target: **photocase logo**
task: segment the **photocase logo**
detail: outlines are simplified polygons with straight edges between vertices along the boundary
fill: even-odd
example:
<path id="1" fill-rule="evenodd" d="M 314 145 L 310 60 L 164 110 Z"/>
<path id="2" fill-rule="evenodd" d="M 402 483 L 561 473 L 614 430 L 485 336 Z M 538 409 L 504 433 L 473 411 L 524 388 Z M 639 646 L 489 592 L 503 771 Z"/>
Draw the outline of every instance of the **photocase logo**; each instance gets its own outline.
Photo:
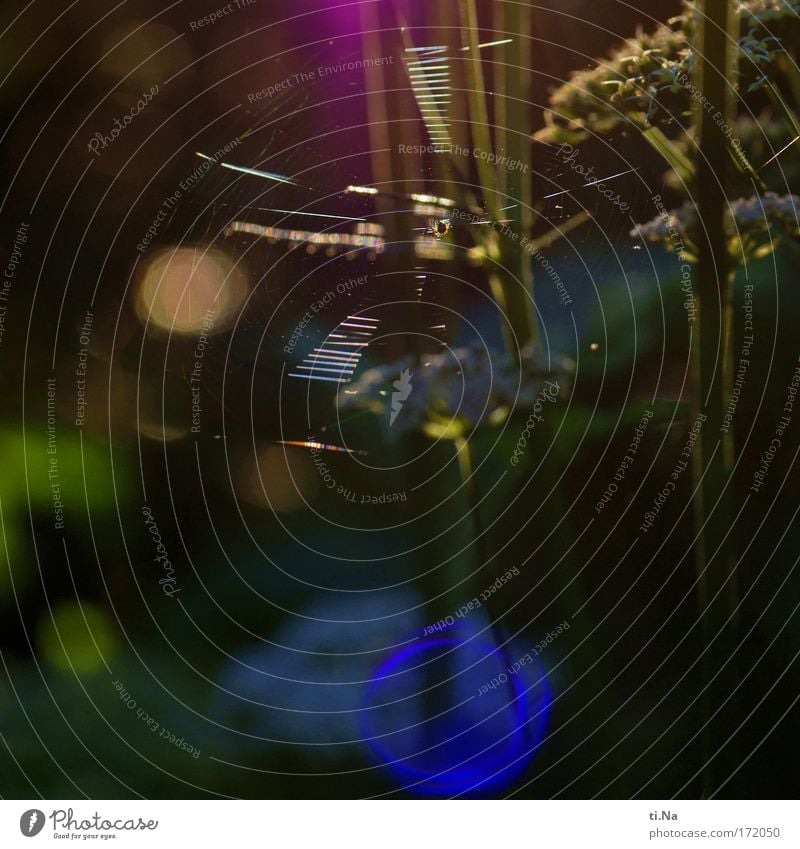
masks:
<path id="1" fill-rule="evenodd" d="M 393 425 L 403 406 L 403 404 L 408 398 L 412 390 L 411 377 L 410 373 L 408 369 L 401 370 L 400 378 L 392 384 L 396 391 L 392 393 L 390 417 L 390 426 Z"/>
<path id="2" fill-rule="evenodd" d="M 43 829 L 45 822 L 45 815 L 41 810 L 35 809 L 30 809 L 22 814 L 20 821 L 20 829 L 23 835 L 30 837 L 36 836 Z"/>

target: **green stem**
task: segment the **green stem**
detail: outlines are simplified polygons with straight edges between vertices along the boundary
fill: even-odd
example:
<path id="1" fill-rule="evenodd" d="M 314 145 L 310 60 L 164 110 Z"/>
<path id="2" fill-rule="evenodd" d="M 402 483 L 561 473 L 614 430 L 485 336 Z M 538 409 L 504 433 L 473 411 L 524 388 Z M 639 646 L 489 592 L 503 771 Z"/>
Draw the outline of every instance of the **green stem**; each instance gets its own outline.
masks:
<path id="1" fill-rule="evenodd" d="M 705 724 L 703 732 L 704 794 L 714 793 L 731 772 L 726 755 L 719 755 L 737 712 L 726 708 L 712 720 L 711 715 L 728 699 L 738 683 L 733 657 L 736 646 L 733 615 L 736 605 L 736 576 L 728 540 L 732 522 L 730 434 L 723 430 L 723 417 L 731 396 L 731 294 L 732 282 L 725 229 L 728 160 L 725 139 L 713 112 L 698 107 L 695 114 L 698 132 L 695 197 L 702 226 L 698 232 L 697 290 L 700 316 L 692 346 L 693 361 L 692 420 L 705 416 L 692 456 L 697 542 L 695 547 L 698 611 L 704 635 L 703 674 Z M 725 123 L 731 125 L 734 111 L 731 87 L 737 20 L 733 0 L 705 0 L 700 4 L 697 82 L 707 101 L 717 105 Z"/>
<path id="2" fill-rule="evenodd" d="M 479 45 L 480 41 L 477 10 L 475 0 L 459 0 L 464 46 L 469 48 L 467 61 L 468 96 L 472 136 L 476 148 L 488 152 L 492 150 L 488 112 Z M 499 217 L 494 170 L 486 158 L 476 157 L 479 181 L 484 192 L 484 206 L 487 216 L 496 221 Z"/>
<path id="3" fill-rule="evenodd" d="M 518 153 L 514 158 L 520 162 L 519 170 L 503 177 L 502 184 L 507 186 L 507 195 L 502 195 L 495 170 L 485 157 L 476 157 L 478 177 L 483 193 L 484 208 L 488 218 L 496 222 L 501 218 L 500 207 L 507 205 L 504 198 L 511 197 L 519 202 L 517 225 L 511 227 L 517 238 L 501 234 L 498 267 L 489 274 L 492 295 L 504 315 L 503 333 L 509 355 L 517 359 L 519 348 L 537 341 L 537 330 L 532 302 L 532 285 L 531 255 L 521 246 L 521 238 L 530 236 L 531 228 L 530 177 L 530 140 L 523 128 L 527 126 L 525 106 L 529 101 L 527 89 L 530 42 L 528 33 L 530 18 L 516 2 L 507 6 L 503 20 L 514 41 L 506 53 L 507 67 L 496 72 L 505 74 L 503 87 L 504 103 L 499 113 L 510 125 L 501 129 L 499 139 L 509 139 L 509 146 Z M 464 47 L 469 47 L 468 73 L 470 120 L 474 149 L 488 152 L 492 150 L 489 116 L 480 55 L 478 18 L 475 0 L 460 0 Z"/>
<path id="4" fill-rule="evenodd" d="M 496 75 L 504 77 L 503 119 L 506 123 L 503 146 L 497 153 L 501 156 L 507 156 L 514 166 L 499 169 L 505 173 L 504 201 L 501 206 L 517 205 L 501 217 L 512 219 L 511 227 L 519 234 L 519 239 L 502 238 L 501 262 L 517 279 L 509 281 L 514 290 L 506 295 L 513 300 L 507 306 L 516 320 L 512 325 L 521 345 L 537 341 L 537 328 L 532 299 L 533 287 L 532 255 L 522 244 L 522 237 L 531 238 L 533 227 L 532 192 L 532 143 L 528 129 L 530 125 L 531 8 L 523 3 L 500 3 L 505 6 L 504 27 L 512 41 L 503 47 L 500 56 L 503 66 L 496 68 Z"/>
<path id="5" fill-rule="evenodd" d="M 480 512 L 479 499 L 475 480 L 474 467 L 470 445 L 468 439 L 459 438 L 454 441 L 462 481 L 467 499 L 472 526 L 474 545 L 478 569 L 489 566 L 490 556 L 484 536 L 484 530 Z"/>
<path id="6" fill-rule="evenodd" d="M 485 577 L 484 586 L 494 576 L 495 571 L 492 565 L 493 558 L 488 547 L 480 512 L 480 501 L 475 476 L 475 469 L 469 441 L 463 438 L 458 438 L 455 443 L 461 477 L 467 499 L 471 519 L 475 553 L 478 567 L 471 582 L 477 596 L 478 578 L 482 573 Z M 507 630 L 504 626 L 501 615 L 494 616 L 491 599 L 484 602 L 489 620 L 494 642 L 505 662 L 511 663 L 506 645 L 507 639 Z M 473 595 L 471 590 L 466 597 Z"/>

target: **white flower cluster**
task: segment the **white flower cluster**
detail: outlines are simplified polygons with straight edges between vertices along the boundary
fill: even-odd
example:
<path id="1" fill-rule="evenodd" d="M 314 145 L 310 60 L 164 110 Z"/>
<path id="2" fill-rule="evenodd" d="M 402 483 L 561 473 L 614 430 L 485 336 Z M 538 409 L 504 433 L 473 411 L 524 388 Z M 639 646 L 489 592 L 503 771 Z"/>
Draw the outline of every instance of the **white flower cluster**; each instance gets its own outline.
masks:
<path id="1" fill-rule="evenodd" d="M 534 405 L 545 380 L 571 371 L 572 363 L 567 359 L 547 362 L 541 352 L 532 347 L 521 350 L 519 362 L 506 354 L 490 352 L 480 343 L 446 353 L 424 357 L 420 363 L 409 357 L 369 370 L 339 394 L 338 403 L 342 409 L 367 409 L 389 420 L 391 388 L 398 375 L 405 371 L 410 371 L 412 389 L 392 429 L 393 434 L 418 430 L 434 435 L 454 437 L 481 425 L 498 425 L 513 411 L 529 409 Z"/>
<path id="2" fill-rule="evenodd" d="M 800 233 L 800 197 L 791 194 L 782 196 L 772 192 L 746 199 L 742 198 L 729 203 L 726 228 L 729 235 L 744 236 L 781 230 L 793 234 Z M 633 237 L 643 238 L 651 242 L 662 243 L 669 247 L 672 233 L 677 232 L 684 238 L 691 241 L 697 226 L 698 215 L 695 203 L 687 202 L 680 207 L 643 224 L 639 224 L 629 233 Z"/>

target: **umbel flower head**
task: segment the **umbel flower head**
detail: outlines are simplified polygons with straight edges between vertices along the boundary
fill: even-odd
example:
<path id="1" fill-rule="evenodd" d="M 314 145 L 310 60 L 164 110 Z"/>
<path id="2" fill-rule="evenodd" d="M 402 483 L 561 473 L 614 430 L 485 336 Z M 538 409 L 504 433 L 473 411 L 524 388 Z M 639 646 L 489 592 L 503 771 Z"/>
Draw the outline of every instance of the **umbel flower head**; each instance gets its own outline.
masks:
<path id="1" fill-rule="evenodd" d="M 800 232 L 800 197 L 791 194 L 781 196 L 771 192 L 745 199 L 741 198 L 729 203 L 725 225 L 731 257 L 741 263 L 743 256 L 749 259 L 758 259 L 772 252 L 785 235 L 797 236 Z M 661 244 L 669 250 L 680 248 L 685 259 L 695 260 L 698 219 L 697 209 L 694 203 L 686 202 L 680 207 L 643 224 L 638 224 L 630 233 L 631 237 L 644 239 L 650 242 Z"/>
<path id="2" fill-rule="evenodd" d="M 632 125 L 640 129 L 657 126 L 665 127 L 688 118 L 697 89 L 692 79 L 697 54 L 693 47 L 699 14 L 692 4 L 684 3 L 684 14 L 671 20 L 650 33 L 641 32 L 627 41 L 594 67 L 574 72 L 568 82 L 555 90 L 550 99 L 551 109 L 544 114 L 548 125 L 536 134 L 536 139 L 549 143 L 580 143 L 591 135 L 604 134 Z M 789 42 L 800 13 L 800 0 L 744 0 L 738 4 L 742 35 L 737 44 L 739 51 L 737 88 L 750 92 L 759 90 L 769 81 L 772 68 L 783 42 Z"/>
<path id="3" fill-rule="evenodd" d="M 525 410 L 533 406 L 546 380 L 557 381 L 562 388 L 572 368 L 572 362 L 565 358 L 547 361 L 537 348 L 529 347 L 521 350 L 519 362 L 504 353 L 491 352 L 477 343 L 440 354 L 424 356 L 419 360 L 408 356 L 389 364 L 371 368 L 339 393 L 337 403 L 341 411 L 368 410 L 384 420 L 392 435 L 418 431 L 435 438 L 458 439 L 478 426 L 498 426 L 515 410 Z"/>

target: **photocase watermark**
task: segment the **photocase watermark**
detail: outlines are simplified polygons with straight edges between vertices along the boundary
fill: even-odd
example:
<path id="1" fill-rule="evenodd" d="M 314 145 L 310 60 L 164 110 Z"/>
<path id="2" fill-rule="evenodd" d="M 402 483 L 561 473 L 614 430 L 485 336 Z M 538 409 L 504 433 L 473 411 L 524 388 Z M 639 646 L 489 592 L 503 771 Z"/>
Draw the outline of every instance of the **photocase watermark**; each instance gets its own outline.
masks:
<path id="1" fill-rule="evenodd" d="M 97 157 L 101 156 L 100 151 L 105 149 L 115 142 L 122 131 L 132 123 L 134 119 L 142 112 L 158 93 L 158 85 L 154 84 L 150 89 L 141 96 L 137 102 L 122 119 L 114 118 L 114 126 L 107 135 L 97 131 L 87 145 L 89 151 Z"/>
<path id="2" fill-rule="evenodd" d="M 496 676 L 489 682 L 481 686 L 478 691 L 478 696 L 484 695 L 498 686 L 506 684 L 510 678 L 518 674 L 519 670 L 531 663 L 563 633 L 570 629 L 570 624 L 565 620 L 550 632 L 537 644 L 507 667 L 505 671 Z"/>
<path id="3" fill-rule="evenodd" d="M 451 219 L 467 222 L 471 224 L 484 224 L 490 226 L 504 237 L 519 243 L 540 265 L 548 275 L 555 286 L 562 306 L 570 306 L 573 302 L 560 275 L 538 247 L 526 236 L 520 237 L 520 235 L 505 223 L 489 220 L 483 215 L 458 209 L 452 211 Z"/>
<path id="4" fill-rule="evenodd" d="M 739 139 L 735 136 L 733 128 L 726 123 L 724 115 L 705 95 L 692 81 L 688 75 L 679 71 L 675 76 L 675 80 L 687 90 L 706 112 L 713 115 L 713 119 L 725 137 L 730 141 L 736 155 L 745 169 L 749 168 L 749 164 L 741 146 Z"/>
<path id="5" fill-rule="evenodd" d="M 670 474 L 670 478 L 662 489 L 653 500 L 653 504 L 649 511 L 644 514 L 644 518 L 639 530 L 645 533 L 653 526 L 664 505 L 677 488 L 677 482 L 688 467 L 695 444 L 702 428 L 703 423 L 707 420 L 707 415 L 700 413 L 697 417 L 688 434 L 687 439 L 679 459 Z"/>
<path id="6" fill-rule="evenodd" d="M 732 389 L 731 399 L 723 416 L 723 422 L 720 428 L 720 432 L 727 433 L 730 429 L 750 364 L 750 349 L 754 340 L 753 332 L 754 328 L 753 317 L 753 284 L 744 284 L 744 302 L 742 307 L 744 314 L 744 334 L 737 371 Z"/>
<path id="7" fill-rule="evenodd" d="M 16 232 L 11 254 L 7 263 L 0 286 L 0 345 L 1 347 L 5 329 L 7 306 L 12 285 L 22 254 L 22 247 L 28 240 L 28 234 L 29 224 L 21 222 Z"/>
<path id="8" fill-rule="evenodd" d="M 672 243 L 672 249 L 681 263 L 681 279 L 680 283 L 684 298 L 683 306 L 687 313 L 687 320 L 689 324 L 693 323 L 696 317 L 697 311 L 693 289 L 692 278 L 692 267 L 687 258 L 684 240 L 677 227 L 673 224 L 671 215 L 664 205 L 661 194 L 651 197 L 655 207 Z"/>
<path id="9" fill-rule="evenodd" d="M 525 174 L 529 173 L 529 166 L 521 161 L 502 154 L 498 154 L 478 148 L 473 149 L 454 144 L 417 144 L 409 145 L 400 143 L 398 147 L 398 153 L 420 156 L 422 155 L 446 152 L 452 155 L 467 156 L 485 161 L 489 164 L 513 172 L 518 171 Z"/>
<path id="10" fill-rule="evenodd" d="M 165 574 L 158 582 L 161 586 L 164 594 L 171 598 L 177 593 L 181 591 L 177 586 L 174 570 L 161 537 L 160 532 L 150 508 L 143 506 L 142 511 L 146 526 L 151 535 L 156 551 L 156 555 L 153 559 L 155 563 L 161 564 Z"/>
<path id="11" fill-rule="evenodd" d="M 570 306 L 573 302 L 560 275 L 539 249 L 532 246 L 528 247 L 523 242 L 523 247 L 525 247 L 537 261 L 553 282 L 556 288 L 562 306 Z"/>
<path id="12" fill-rule="evenodd" d="M 314 465 L 325 487 L 334 492 L 350 503 L 367 504 L 383 504 L 403 502 L 407 501 L 407 495 L 406 491 L 384 492 L 377 494 L 370 494 L 353 490 L 337 481 L 327 463 L 322 459 L 325 455 L 322 448 L 312 447 L 310 451 Z"/>
<path id="13" fill-rule="evenodd" d="M 56 433 L 56 377 L 49 377 L 47 381 L 47 415 L 46 419 L 47 433 L 47 443 L 46 452 L 48 456 L 48 467 L 47 471 L 51 492 L 52 503 L 54 514 L 54 529 L 64 529 L 64 505 L 62 501 Z"/>
<path id="14" fill-rule="evenodd" d="M 311 70 L 292 74 L 277 83 L 247 95 L 248 102 L 252 104 L 261 100 L 271 98 L 278 93 L 347 71 L 359 70 L 395 64 L 393 56 L 381 56 L 383 57 L 368 58 L 319 67 Z"/>
<path id="15" fill-rule="evenodd" d="M 398 380 L 393 382 L 394 391 L 391 397 L 390 420 L 390 427 L 392 426 L 402 410 L 404 404 L 409 398 L 413 388 L 409 369 L 403 369 Z"/>
<path id="16" fill-rule="evenodd" d="M 36 836 L 43 828 L 45 824 L 45 815 L 40 809 L 29 809 L 22 814 L 20 818 L 20 830 L 23 835 L 29 837 Z"/>
<path id="17" fill-rule="evenodd" d="M 137 245 L 137 249 L 140 253 L 144 253 L 158 233 L 161 227 L 182 197 L 184 192 L 188 192 L 221 158 L 231 151 L 240 143 L 240 139 L 236 138 L 229 142 L 210 156 L 203 156 L 201 164 L 190 173 L 187 177 L 180 181 L 179 186 L 163 203 L 141 241 Z"/>
<path id="18" fill-rule="evenodd" d="M 199 758 L 201 751 L 164 727 L 138 704 L 122 682 L 116 679 L 113 683 L 122 701 L 129 710 L 135 711 L 138 719 L 146 724 L 149 729 L 160 738 L 184 751 L 195 759 Z"/>
<path id="19" fill-rule="evenodd" d="M 200 421 L 202 410 L 201 397 L 201 375 L 205 351 L 208 345 L 208 335 L 213 331 L 215 310 L 209 308 L 204 315 L 200 325 L 200 332 L 194 352 L 194 363 L 189 379 L 191 395 L 191 433 L 200 433 Z"/>
<path id="20" fill-rule="evenodd" d="M 234 12 L 253 5 L 258 1 L 256 0 L 232 0 L 234 1 L 201 18 L 193 20 L 189 24 L 190 30 L 194 32 L 206 26 L 211 26 L 219 20 Z"/>
<path id="21" fill-rule="evenodd" d="M 794 406 L 800 386 L 800 365 L 797 365 L 794 371 L 787 389 L 781 416 L 775 429 L 773 437 L 761 459 L 759 469 L 754 473 L 750 491 L 757 494 L 765 482 L 770 467 L 775 457 L 782 445 L 783 436 L 790 425 L 792 420 Z"/>
<path id="22" fill-rule="evenodd" d="M 300 340 L 304 337 L 305 331 L 312 322 L 315 316 L 322 312 L 340 295 L 346 294 L 356 290 L 369 281 L 368 276 L 363 275 L 358 277 L 339 282 L 332 290 L 328 290 L 313 302 L 290 334 L 286 344 L 282 350 L 286 353 L 291 354 Z"/>
<path id="23" fill-rule="evenodd" d="M 74 808 L 54 809 L 47 817 L 41 809 L 29 809 L 21 815 L 19 823 L 22 836 L 33 837 L 39 834 L 45 826 L 47 819 L 50 819 L 54 838 L 77 840 L 97 839 L 106 840 L 117 838 L 116 832 L 149 830 L 154 831 L 159 825 L 159 820 L 145 820 L 140 817 L 136 819 L 108 819 L 103 817 L 96 811 L 88 818 L 76 818 Z"/>
<path id="24" fill-rule="evenodd" d="M 595 187 L 600 194 L 623 212 L 630 210 L 630 205 L 622 199 L 620 193 L 615 193 L 614 189 L 606 186 L 607 177 L 598 179 L 594 177 L 594 166 L 586 167 L 578 162 L 579 151 L 572 145 L 565 143 L 560 145 L 558 152 L 563 164 L 569 165 L 572 170 L 588 181 L 582 188 Z"/>
<path id="25" fill-rule="evenodd" d="M 75 373 L 77 386 L 76 397 L 76 410 L 75 425 L 82 428 L 85 423 L 86 397 L 86 379 L 88 360 L 88 348 L 90 341 L 94 316 L 92 310 L 87 310 L 80 332 L 79 342 L 81 346 L 78 355 L 78 361 Z"/>
<path id="26" fill-rule="evenodd" d="M 613 477 L 609 483 L 600 499 L 595 506 L 595 512 L 599 514 L 612 499 L 618 490 L 618 484 L 622 482 L 628 470 L 633 464 L 640 445 L 650 421 L 654 414 L 652 410 L 646 410 L 634 431 L 634 436 L 628 448 Z"/>
<path id="27" fill-rule="evenodd" d="M 540 392 L 532 410 L 528 417 L 525 427 L 520 435 L 510 461 L 513 466 L 517 466 L 526 449 L 528 440 L 532 434 L 537 424 L 543 422 L 542 414 L 545 404 L 554 403 L 557 399 L 560 389 L 558 382 L 547 380 L 545 385 Z"/>
<path id="28" fill-rule="evenodd" d="M 514 567 L 497 578 L 494 582 L 477 596 L 460 607 L 453 615 L 449 615 L 435 623 L 424 628 L 422 636 L 426 636 L 436 631 L 442 631 L 455 624 L 456 619 L 462 619 L 473 611 L 479 609 L 486 601 L 515 576 L 519 576 L 519 567 Z"/>

